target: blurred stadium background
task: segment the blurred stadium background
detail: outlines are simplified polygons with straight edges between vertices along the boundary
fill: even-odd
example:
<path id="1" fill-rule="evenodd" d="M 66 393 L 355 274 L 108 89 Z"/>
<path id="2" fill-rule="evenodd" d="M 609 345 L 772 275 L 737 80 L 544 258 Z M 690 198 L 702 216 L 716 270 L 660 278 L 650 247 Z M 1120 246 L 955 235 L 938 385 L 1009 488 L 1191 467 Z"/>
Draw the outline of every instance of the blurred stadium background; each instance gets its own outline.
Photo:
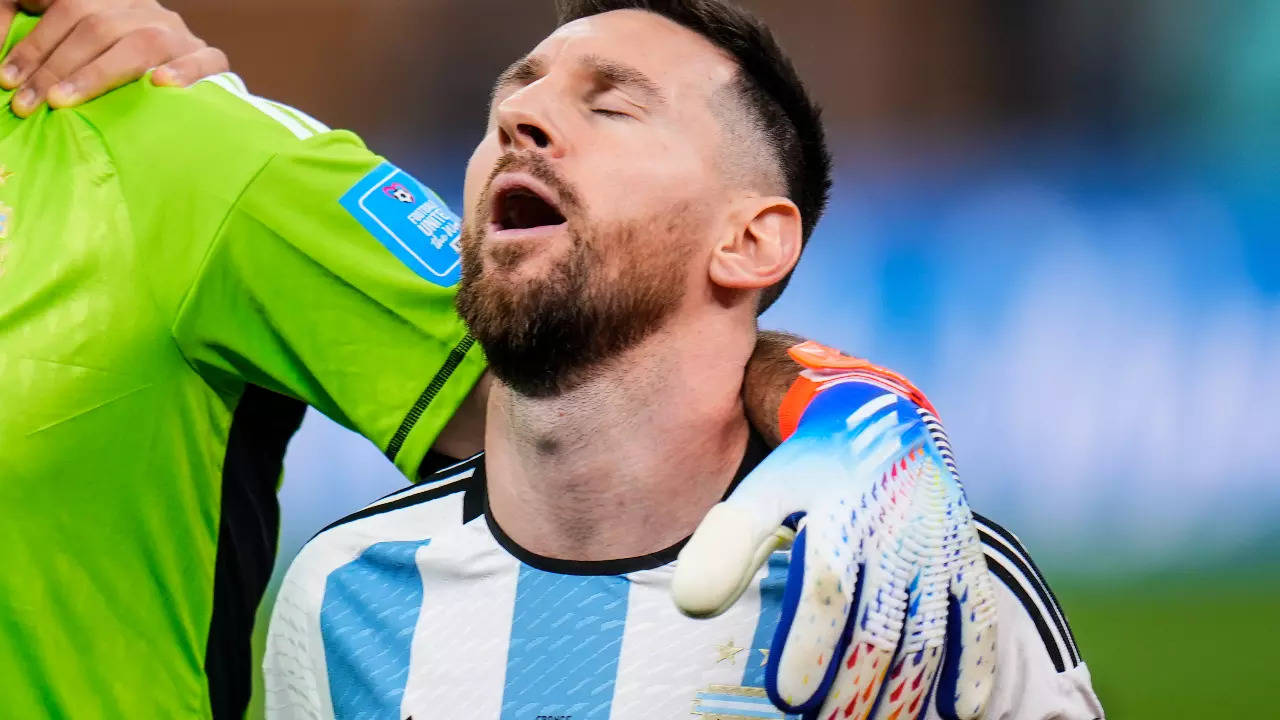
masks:
<path id="1" fill-rule="evenodd" d="M 1018 532 L 1037 556 L 1064 604 L 1109 715 L 1118 718 L 1213 717 L 1261 712 L 1271 695 L 1280 636 L 1280 131 L 1280 4 L 1268 0 L 1035 2 L 891 0 L 747 1 L 771 23 L 823 104 L 839 166 L 833 201 L 788 291 L 764 324 L 812 336 L 905 372 L 929 392 L 950 429 L 974 507 Z M 482 132 L 491 80 L 552 29 L 550 0 L 270 0 L 169 0 L 198 33 L 225 50 L 253 91 L 298 106 L 333 126 L 352 129 L 458 206 L 465 160 Z M 374 449 L 314 413 L 291 447 L 284 485 L 280 572 L 313 530 L 403 483 Z"/>

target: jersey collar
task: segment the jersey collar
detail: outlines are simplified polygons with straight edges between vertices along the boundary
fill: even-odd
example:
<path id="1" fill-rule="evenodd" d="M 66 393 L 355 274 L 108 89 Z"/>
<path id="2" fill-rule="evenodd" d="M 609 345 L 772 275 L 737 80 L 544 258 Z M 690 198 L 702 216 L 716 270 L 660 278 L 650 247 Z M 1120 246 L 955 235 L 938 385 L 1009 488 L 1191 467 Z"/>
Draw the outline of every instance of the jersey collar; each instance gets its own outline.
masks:
<path id="1" fill-rule="evenodd" d="M 493 537 L 506 551 L 525 564 L 545 572 L 568 575 L 591 576 L 613 576 L 653 569 L 672 563 L 689 538 L 685 538 L 671 546 L 649 554 L 633 557 L 596 561 L 578 561 L 547 557 L 527 550 L 505 533 L 494 518 L 489 504 L 484 462 L 482 455 L 464 498 L 464 523 L 482 515 Z M 743 458 L 724 496 L 726 498 L 733 492 L 749 472 L 755 468 L 769 452 L 767 444 L 755 430 L 751 429 Z"/>

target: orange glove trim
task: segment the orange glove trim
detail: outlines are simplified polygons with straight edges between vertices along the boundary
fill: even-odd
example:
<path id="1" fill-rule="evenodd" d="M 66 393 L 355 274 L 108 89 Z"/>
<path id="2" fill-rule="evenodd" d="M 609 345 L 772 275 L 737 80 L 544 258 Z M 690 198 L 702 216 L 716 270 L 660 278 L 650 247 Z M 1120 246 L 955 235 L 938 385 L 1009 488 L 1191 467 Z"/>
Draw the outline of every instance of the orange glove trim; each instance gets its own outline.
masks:
<path id="1" fill-rule="evenodd" d="M 823 389 L 840 381 L 855 379 L 867 381 L 908 398 L 937 417 L 937 411 L 921 390 L 901 374 L 874 364 L 867 360 L 846 355 L 837 350 L 812 341 L 807 341 L 787 349 L 792 359 L 810 372 L 803 372 L 785 394 L 779 408 L 779 428 L 784 441 L 795 432 L 802 415 L 814 396 Z"/>

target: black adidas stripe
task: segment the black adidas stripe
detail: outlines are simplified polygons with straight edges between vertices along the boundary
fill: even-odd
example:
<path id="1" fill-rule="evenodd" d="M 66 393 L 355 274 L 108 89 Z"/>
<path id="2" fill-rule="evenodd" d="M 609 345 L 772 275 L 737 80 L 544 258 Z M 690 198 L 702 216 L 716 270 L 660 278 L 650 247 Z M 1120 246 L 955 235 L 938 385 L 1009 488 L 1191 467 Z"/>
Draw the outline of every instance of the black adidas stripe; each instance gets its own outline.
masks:
<path id="1" fill-rule="evenodd" d="M 1013 560 L 1035 588 L 1045 607 L 1049 610 L 1072 659 L 1077 666 L 1081 661 L 1079 650 L 1065 614 L 1053 591 L 1025 548 L 1011 532 L 989 519 L 974 513 L 975 520 L 979 523 L 979 534 L 992 533 L 999 536 L 1003 543 L 993 539 L 992 544 L 1002 546 L 1002 552 Z M 1014 549 L 1012 553 L 1004 552 L 1010 548 Z"/>
<path id="2" fill-rule="evenodd" d="M 1061 673 L 1066 669 L 1058 643 L 1053 636 L 1048 624 L 1028 594 L 1023 583 L 1014 578 L 1010 572 L 994 558 L 989 555 L 986 558 L 988 569 L 1004 583 L 1024 607 L 1035 625 L 1040 635 L 1045 648 L 1057 672 Z"/>
<path id="3" fill-rule="evenodd" d="M 415 483 L 406 487 L 395 490 L 372 502 L 376 503 L 394 497 L 420 491 L 426 487 L 452 478 L 472 468 L 480 453 L 478 453 L 466 459 L 457 461 L 443 467 L 436 471 L 422 477 Z"/>
<path id="4" fill-rule="evenodd" d="M 312 539 L 321 534 L 342 525 L 402 508 L 424 503 L 466 490 L 470 486 L 471 474 L 466 477 L 445 483 L 418 493 L 409 494 L 394 500 L 370 506 L 339 519 L 321 529 Z"/>

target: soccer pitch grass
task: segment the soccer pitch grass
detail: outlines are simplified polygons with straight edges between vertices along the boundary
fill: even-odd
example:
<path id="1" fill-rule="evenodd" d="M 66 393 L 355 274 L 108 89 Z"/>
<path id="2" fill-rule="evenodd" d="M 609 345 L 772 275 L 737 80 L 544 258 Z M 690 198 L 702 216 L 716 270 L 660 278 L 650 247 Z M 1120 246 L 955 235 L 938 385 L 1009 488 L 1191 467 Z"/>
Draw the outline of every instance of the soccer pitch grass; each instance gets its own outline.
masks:
<path id="1" fill-rule="evenodd" d="M 1126 720 L 1239 717 L 1265 717 L 1275 702 L 1275 674 L 1280 665 L 1280 566 L 1271 568 L 1206 570 L 1102 581 L 1077 579 L 1054 582 L 1055 591 L 1063 605 L 1108 717 Z"/>
<path id="2" fill-rule="evenodd" d="M 1271 568 L 1204 570 L 1098 578 L 1072 577 L 1052 570 L 1048 572 L 1054 591 L 1065 610 L 1108 717 L 1123 720 L 1161 720 L 1242 716 L 1263 717 L 1275 701 L 1275 674 L 1280 665 L 1280 566 Z M 273 592 L 260 611 L 254 641 L 255 652 L 260 660 Z M 246 717 L 255 720 L 264 717 L 260 669 L 255 674 L 254 697 Z"/>

